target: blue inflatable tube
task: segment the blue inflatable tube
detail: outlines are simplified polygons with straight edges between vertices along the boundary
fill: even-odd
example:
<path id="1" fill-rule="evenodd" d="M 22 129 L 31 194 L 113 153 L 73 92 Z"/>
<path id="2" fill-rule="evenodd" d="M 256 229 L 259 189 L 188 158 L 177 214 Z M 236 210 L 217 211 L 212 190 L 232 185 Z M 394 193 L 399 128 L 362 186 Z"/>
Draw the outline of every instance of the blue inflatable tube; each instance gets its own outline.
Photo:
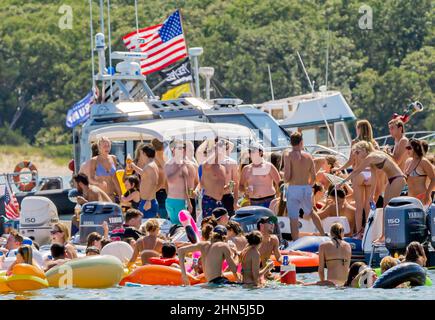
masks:
<path id="1" fill-rule="evenodd" d="M 397 265 L 388 270 L 379 277 L 374 284 L 372 288 L 377 288 L 390 289 L 395 288 L 405 282 L 410 282 L 411 286 L 424 286 L 426 281 L 426 270 L 418 264 L 411 262 L 406 262 Z"/>

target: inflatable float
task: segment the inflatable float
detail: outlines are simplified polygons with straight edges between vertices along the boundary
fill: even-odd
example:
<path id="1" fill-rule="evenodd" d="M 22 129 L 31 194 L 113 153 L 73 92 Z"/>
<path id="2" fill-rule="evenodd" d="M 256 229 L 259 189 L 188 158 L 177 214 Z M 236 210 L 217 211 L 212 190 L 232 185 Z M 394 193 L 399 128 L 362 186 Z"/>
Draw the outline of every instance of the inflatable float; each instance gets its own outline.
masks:
<path id="1" fill-rule="evenodd" d="M 128 262 L 131 258 L 133 254 L 133 250 L 131 246 L 127 243 L 123 241 L 115 241 L 110 243 L 109 243 L 102 248 L 101 251 L 101 255 L 106 255 L 113 256 L 119 259 L 120 262 L 123 263 Z"/>
<path id="2" fill-rule="evenodd" d="M 280 250 L 281 255 L 283 256 L 285 255 L 289 257 L 289 263 L 296 265 L 296 273 L 306 273 L 315 272 L 318 270 L 319 262 L 319 258 L 317 254 L 310 252 L 296 251 Z M 282 265 L 281 264 L 273 255 L 272 259 L 276 268 Z"/>
<path id="3" fill-rule="evenodd" d="M 145 285 L 154 285 L 177 286 L 183 285 L 181 275 L 181 270 L 173 267 L 160 265 L 145 265 L 136 269 L 131 273 L 122 279 L 119 284 L 122 286 L 126 286 L 126 283 L 131 283 Z M 197 277 L 187 274 L 191 285 L 194 285 L 207 282 L 204 276 Z M 223 275 L 231 281 L 237 281 L 234 276 L 231 272 L 227 272 Z"/>
<path id="4" fill-rule="evenodd" d="M 48 282 L 42 270 L 32 265 L 26 264 L 16 264 L 12 269 L 12 275 L 6 277 L 6 271 L 0 272 L 0 293 L 8 292 L 13 291 L 26 291 L 43 289 L 48 287 Z"/>
<path id="5" fill-rule="evenodd" d="M 187 210 L 181 210 L 178 215 L 180 221 L 182 225 L 185 229 L 186 234 L 190 242 L 194 244 L 201 240 L 201 234 L 199 230 L 194 219 L 193 218 Z"/>
<path id="6" fill-rule="evenodd" d="M 410 286 L 421 286 L 425 285 L 426 281 L 426 270 L 418 264 L 411 262 L 406 262 L 397 265 L 391 268 L 382 274 L 374 283 L 373 288 L 391 289 L 396 287 L 406 282 L 410 282 Z"/>
<path id="7" fill-rule="evenodd" d="M 426 276 L 425 284 L 423 285 L 428 286 L 432 286 L 433 283 L 432 282 L 431 278 L 428 276 Z M 378 278 L 382 275 L 381 272 L 381 268 L 376 268 L 374 269 L 373 269 L 378 277 Z"/>
<path id="8" fill-rule="evenodd" d="M 69 261 L 62 265 L 53 268 L 47 271 L 46 275 L 49 285 L 52 287 L 66 286 L 71 285 L 78 288 L 106 288 L 111 287 L 119 283 L 125 272 L 122 264 L 118 258 L 106 255 L 100 256 L 90 256 Z M 71 272 L 71 278 L 68 277 L 68 272 Z"/>

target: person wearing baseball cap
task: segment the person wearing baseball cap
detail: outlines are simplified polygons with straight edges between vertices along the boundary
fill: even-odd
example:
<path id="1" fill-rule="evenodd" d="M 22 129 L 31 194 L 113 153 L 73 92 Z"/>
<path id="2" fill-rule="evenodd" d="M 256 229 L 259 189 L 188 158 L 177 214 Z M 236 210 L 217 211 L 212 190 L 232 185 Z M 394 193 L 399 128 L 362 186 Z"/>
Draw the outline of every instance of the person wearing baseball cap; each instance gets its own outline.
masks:
<path id="1" fill-rule="evenodd" d="M 229 219 L 229 215 L 227 210 L 223 207 L 217 207 L 219 208 L 215 208 L 212 212 L 213 218 L 214 216 L 218 223 L 218 225 L 224 226 L 228 223 Z"/>
<path id="2" fill-rule="evenodd" d="M 268 261 L 273 253 L 277 261 L 281 260 L 281 255 L 279 249 L 279 240 L 277 236 L 273 234 L 274 228 L 278 220 L 276 216 L 270 216 L 268 217 L 262 217 L 257 223 L 257 229 L 261 232 L 262 236 L 262 241 L 259 250 L 260 251 L 261 265 L 262 267 L 266 266 Z M 272 274 L 269 273 L 266 277 L 268 277 Z"/>

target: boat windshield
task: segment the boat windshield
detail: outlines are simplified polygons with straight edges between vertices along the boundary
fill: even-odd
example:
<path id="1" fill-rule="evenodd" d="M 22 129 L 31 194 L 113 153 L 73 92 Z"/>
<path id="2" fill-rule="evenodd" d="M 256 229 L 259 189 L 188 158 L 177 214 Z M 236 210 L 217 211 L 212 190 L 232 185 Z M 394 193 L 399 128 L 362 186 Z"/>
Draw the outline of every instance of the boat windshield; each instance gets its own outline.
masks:
<path id="1" fill-rule="evenodd" d="M 272 120 L 267 114 L 262 114 L 231 114 L 209 115 L 208 117 L 211 122 L 218 123 L 231 123 L 245 126 L 253 130 L 259 141 L 266 147 L 268 146 L 273 147 L 288 147 L 290 141 L 288 136 L 279 125 Z"/>

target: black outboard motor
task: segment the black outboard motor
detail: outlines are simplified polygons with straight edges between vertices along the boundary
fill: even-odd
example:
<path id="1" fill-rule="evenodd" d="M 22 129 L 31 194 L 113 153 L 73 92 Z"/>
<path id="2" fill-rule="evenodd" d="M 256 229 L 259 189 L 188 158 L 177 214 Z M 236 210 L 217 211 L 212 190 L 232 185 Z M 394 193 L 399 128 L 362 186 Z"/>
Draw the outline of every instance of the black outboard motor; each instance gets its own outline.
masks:
<path id="1" fill-rule="evenodd" d="M 80 216 L 80 226 L 79 230 L 80 238 L 80 243 L 85 244 L 87 240 L 88 235 L 92 232 L 97 232 L 103 235 L 104 231 L 102 225 L 104 221 L 107 221 L 109 228 L 109 232 L 117 228 L 122 227 L 123 223 L 123 217 L 121 208 L 118 204 L 106 202 L 89 202 L 84 204 L 82 208 L 82 212 Z"/>
<path id="2" fill-rule="evenodd" d="M 386 247 L 392 255 L 396 252 L 403 253 L 410 242 L 415 241 L 423 243 L 427 240 L 428 232 L 425 213 L 422 203 L 418 199 L 411 197 L 398 197 L 391 199 L 385 210 L 384 218 L 385 240 Z"/>
<path id="3" fill-rule="evenodd" d="M 262 217 L 266 217 L 275 216 L 275 215 L 270 209 L 260 206 L 247 206 L 237 210 L 234 216 L 232 216 L 230 220 L 237 222 L 241 225 L 242 230 L 246 233 L 250 232 L 257 229 L 257 223 Z M 278 222 L 276 223 L 274 229 L 274 234 L 276 234 L 280 240 L 280 243 L 282 240 L 281 233 Z"/>

